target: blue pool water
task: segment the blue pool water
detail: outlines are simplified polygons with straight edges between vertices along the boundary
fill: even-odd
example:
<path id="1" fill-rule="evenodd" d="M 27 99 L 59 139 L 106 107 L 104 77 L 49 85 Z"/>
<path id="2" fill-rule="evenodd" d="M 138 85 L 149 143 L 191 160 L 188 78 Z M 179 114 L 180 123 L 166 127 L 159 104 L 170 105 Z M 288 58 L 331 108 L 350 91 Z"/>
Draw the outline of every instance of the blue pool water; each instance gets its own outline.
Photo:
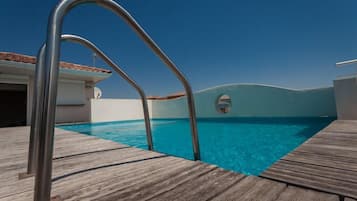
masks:
<path id="1" fill-rule="evenodd" d="M 215 164 L 223 168 L 235 171 L 249 175 L 258 175 L 276 161 L 297 147 L 320 130 L 329 124 L 334 119 L 328 118 L 234 118 L 230 119 L 198 119 L 198 128 L 202 160 L 208 163 Z M 190 129 L 188 120 L 178 119 L 173 120 L 152 120 L 152 125 L 154 148 L 156 151 L 190 159 L 192 159 L 192 149 Z M 126 121 L 124 122 L 114 122 L 57 126 L 60 128 L 95 136 L 102 138 L 145 149 L 147 149 L 144 121 Z"/>

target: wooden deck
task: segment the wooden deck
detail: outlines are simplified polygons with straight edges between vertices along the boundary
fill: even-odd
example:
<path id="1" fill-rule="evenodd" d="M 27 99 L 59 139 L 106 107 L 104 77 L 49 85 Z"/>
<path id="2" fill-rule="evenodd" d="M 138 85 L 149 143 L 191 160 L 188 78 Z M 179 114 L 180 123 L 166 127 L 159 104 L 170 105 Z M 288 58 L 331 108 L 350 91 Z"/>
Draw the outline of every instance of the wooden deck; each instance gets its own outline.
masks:
<path id="1" fill-rule="evenodd" d="M 52 195 L 60 195 L 63 200 L 130 200 L 134 201 L 147 200 L 169 200 L 196 201 L 207 200 L 222 201 L 237 200 L 248 201 L 252 200 L 272 201 L 276 200 L 281 201 L 339 201 L 345 199 L 334 194 L 316 191 L 289 185 L 284 182 L 278 182 L 254 176 L 246 176 L 221 169 L 215 166 L 200 162 L 196 162 L 130 147 L 113 142 L 56 128 L 55 143 L 55 155 L 53 161 L 53 180 Z M 19 127 L 15 128 L 0 128 L 0 201 L 13 201 L 32 200 L 34 178 L 18 180 L 18 174 L 26 171 L 26 165 L 29 131 L 29 127 Z M 350 165 L 351 158 L 356 157 L 351 151 L 349 156 L 343 155 L 344 162 L 338 167 Z M 351 135 L 345 133 L 336 138 L 343 140 Z M 344 182 L 352 181 L 356 174 L 348 176 Z M 349 171 L 355 171 L 356 166 L 350 166 Z M 350 187 L 349 195 L 355 195 Z M 354 201 L 347 197 L 344 201 Z"/>
<path id="2" fill-rule="evenodd" d="M 335 121 L 295 150 L 287 155 L 277 162 L 262 174 L 262 177 L 297 185 L 311 188 L 357 199 L 357 121 Z"/>

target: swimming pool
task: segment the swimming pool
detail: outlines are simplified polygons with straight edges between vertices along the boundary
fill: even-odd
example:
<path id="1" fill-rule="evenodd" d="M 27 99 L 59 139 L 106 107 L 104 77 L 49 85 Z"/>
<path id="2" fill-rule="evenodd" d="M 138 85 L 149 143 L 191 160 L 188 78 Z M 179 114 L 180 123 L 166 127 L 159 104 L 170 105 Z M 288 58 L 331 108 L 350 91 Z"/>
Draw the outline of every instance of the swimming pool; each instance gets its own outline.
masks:
<path id="1" fill-rule="evenodd" d="M 198 127 L 202 161 L 220 166 L 220 167 L 249 175 L 258 175 L 280 158 L 287 154 L 330 123 L 334 119 L 330 118 L 231 118 L 227 119 L 198 119 Z M 172 119 L 170 120 L 152 120 L 152 125 L 154 148 L 156 151 L 189 159 L 193 159 L 189 121 L 184 119 Z M 129 121 L 85 124 L 67 125 L 57 126 L 60 128 L 98 137 L 145 149 L 147 149 L 144 121 L 139 121 Z"/>

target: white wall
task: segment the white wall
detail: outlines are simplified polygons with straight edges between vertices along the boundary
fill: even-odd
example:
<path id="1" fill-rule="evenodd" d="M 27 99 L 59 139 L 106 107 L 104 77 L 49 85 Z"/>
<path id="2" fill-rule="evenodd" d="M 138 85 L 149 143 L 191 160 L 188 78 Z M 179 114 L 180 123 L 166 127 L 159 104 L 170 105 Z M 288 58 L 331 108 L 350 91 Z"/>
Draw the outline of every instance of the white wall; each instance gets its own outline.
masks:
<path id="1" fill-rule="evenodd" d="M 86 100 L 85 91 L 85 81 L 69 80 L 60 80 L 58 86 L 57 105 L 84 105 L 89 100 Z"/>
<path id="2" fill-rule="evenodd" d="M 58 89 L 56 113 L 56 123 L 79 122 L 89 122 L 91 113 L 90 100 L 94 97 L 93 86 L 85 86 L 89 83 L 97 82 L 110 76 L 112 74 L 102 73 L 98 73 L 86 71 L 79 71 L 68 69 L 64 69 L 60 68 L 60 73 Z M 27 124 L 30 125 L 31 121 L 32 106 L 33 102 L 34 70 L 35 66 L 34 64 L 30 64 L 8 61 L 0 61 L 1 74 L 0 75 L 0 83 L 21 84 L 25 84 L 28 86 L 27 93 Z"/>
<path id="3" fill-rule="evenodd" d="M 205 118 L 228 117 L 303 117 L 336 116 L 336 110 L 334 96 L 333 87 L 307 90 L 297 90 L 287 89 L 270 86 L 251 84 L 234 84 L 215 87 L 195 93 L 195 100 L 197 117 Z M 186 96 L 178 99 L 162 101 L 157 100 L 152 102 L 153 118 L 186 118 L 188 115 L 186 101 Z M 217 112 L 215 104 L 219 96 L 225 94 L 230 95 L 232 102 L 232 106 L 230 112 L 224 114 Z"/>
<path id="4" fill-rule="evenodd" d="M 137 99 L 91 99 L 91 122 L 96 122 L 117 121 L 130 120 L 143 119 L 143 113 L 142 104 L 141 100 Z M 151 101 L 148 101 L 148 105 L 150 114 L 152 113 L 151 108 Z"/>
<path id="5" fill-rule="evenodd" d="M 84 81 L 71 80 L 67 80 L 61 79 L 58 86 L 57 104 L 56 111 L 56 123 L 61 123 L 84 122 L 90 122 L 90 101 L 94 96 L 94 87 L 86 87 Z M 34 79 L 30 75 L 28 83 L 28 102 L 27 109 L 28 107 L 27 116 L 27 124 L 30 125 L 31 121 L 32 104 L 33 96 L 33 91 Z"/>
<path id="6" fill-rule="evenodd" d="M 94 97 L 94 88 L 92 87 L 84 87 L 83 85 L 84 89 L 84 104 L 76 105 L 77 104 L 70 105 L 72 104 L 64 105 L 57 105 L 56 110 L 56 123 L 61 123 L 82 122 L 90 122 L 91 118 L 91 104 L 90 100 Z"/>
<path id="7" fill-rule="evenodd" d="M 356 75 L 352 77 L 343 78 L 336 80 L 334 80 L 334 87 L 336 102 L 337 111 L 338 115 L 338 119 L 347 120 L 357 120 L 357 80 Z"/>
<path id="8" fill-rule="evenodd" d="M 294 90 L 262 85 L 246 84 L 235 84 L 216 87 L 201 91 L 194 94 L 195 98 L 197 117 L 202 118 L 233 117 L 314 117 L 325 116 L 336 117 L 336 109 L 334 95 L 332 87 L 307 90 Z M 143 115 L 141 101 L 137 99 L 93 99 L 91 102 L 91 122 L 117 121 L 126 120 L 143 119 Z M 188 118 L 186 97 L 181 98 L 172 100 L 157 100 L 149 101 L 149 110 L 151 118 Z M 226 94 L 230 96 L 232 100 L 232 106 L 230 112 L 226 114 L 222 114 L 216 111 L 215 103 L 221 94 Z"/>

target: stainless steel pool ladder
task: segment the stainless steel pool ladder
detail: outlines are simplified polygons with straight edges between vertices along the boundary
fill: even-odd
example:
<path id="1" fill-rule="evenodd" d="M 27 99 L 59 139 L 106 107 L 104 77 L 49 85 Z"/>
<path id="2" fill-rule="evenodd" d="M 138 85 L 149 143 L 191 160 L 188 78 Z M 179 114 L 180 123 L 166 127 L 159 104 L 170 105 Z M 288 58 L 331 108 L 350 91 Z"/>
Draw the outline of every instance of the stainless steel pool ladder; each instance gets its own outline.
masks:
<path id="1" fill-rule="evenodd" d="M 37 58 L 35 77 L 34 98 L 33 102 L 32 115 L 30 137 L 29 149 L 28 156 L 28 161 L 27 174 L 32 175 L 35 173 L 36 169 L 38 153 L 39 136 L 39 132 L 41 124 L 42 109 L 41 107 L 43 100 L 44 92 L 44 81 L 45 77 L 44 68 L 44 61 L 45 49 L 46 45 L 44 44 L 40 49 L 38 53 Z M 61 36 L 61 41 L 68 41 L 80 44 L 88 48 L 94 52 L 110 66 L 114 70 L 132 86 L 136 89 L 139 94 L 142 101 L 143 110 L 146 130 L 148 149 L 153 151 L 153 143 L 148 105 L 145 94 L 141 87 L 132 79 L 116 64 L 104 53 L 97 47 L 92 43 L 86 39 L 75 35 L 65 34 Z"/>
<path id="2" fill-rule="evenodd" d="M 82 4 L 93 3 L 110 10 L 122 18 L 139 36 L 179 79 L 185 88 L 187 99 L 190 118 L 191 129 L 194 157 L 195 160 L 199 160 L 200 156 L 199 147 L 194 99 L 191 87 L 186 79 L 176 66 L 162 50 L 158 46 L 135 20 L 127 11 L 118 4 L 112 0 L 61 0 L 51 13 L 48 25 L 46 45 L 44 65 L 44 98 L 42 104 L 42 112 L 43 116 L 41 120 L 38 151 L 39 151 L 35 183 L 35 188 L 34 201 L 49 201 L 51 196 L 51 183 L 52 167 L 53 147 L 56 103 L 59 67 L 60 44 L 63 20 L 64 16 L 74 7 Z"/>

